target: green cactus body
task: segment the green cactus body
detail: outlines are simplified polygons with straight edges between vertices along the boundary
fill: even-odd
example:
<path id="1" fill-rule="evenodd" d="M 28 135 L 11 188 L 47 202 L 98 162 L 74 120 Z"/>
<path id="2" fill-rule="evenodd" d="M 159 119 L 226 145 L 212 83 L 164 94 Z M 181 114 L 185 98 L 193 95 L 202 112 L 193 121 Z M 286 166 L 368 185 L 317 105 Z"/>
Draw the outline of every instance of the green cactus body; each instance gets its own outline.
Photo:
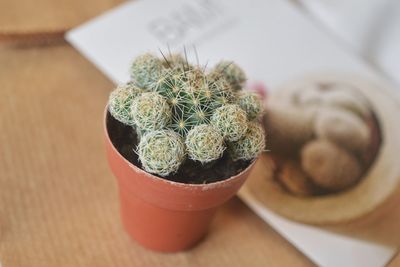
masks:
<path id="1" fill-rule="evenodd" d="M 212 101 L 213 95 L 209 96 L 207 91 L 209 90 L 205 74 L 200 73 L 196 70 L 189 72 L 187 80 L 184 85 L 182 104 L 185 118 L 186 116 L 191 127 L 202 124 L 208 124 L 214 108 L 210 105 L 210 101 Z"/>
<path id="2" fill-rule="evenodd" d="M 155 92 L 146 92 L 132 100 L 131 113 L 134 123 L 140 130 L 147 131 L 158 130 L 162 129 L 168 125 L 171 119 L 171 109 L 166 99 L 159 94 Z"/>
<path id="3" fill-rule="evenodd" d="M 108 108 L 112 116 L 119 121 L 127 125 L 133 126 L 134 124 L 131 112 L 131 107 L 133 99 L 137 96 L 141 94 L 143 90 L 137 87 L 131 82 L 125 84 L 119 85 L 110 95 L 109 100 L 109 104 Z"/>
<path id="4" fill-rule="evenodd" d="M 210 76 L 217 80 L 223 77 L 225 78 L 227 82 L 231 85 L 233 91 L 240 91 L 243 87 L 246 80 L 246 76 L 244 72 L 239 66 L 232 62 L 226 61 L 220 61 L 222 62 L 218 63 L 210 74 Z"/>
<path id="5" fill-rule="evenodd" d="M 169 104 L 173 107 L 180 103 L 177 101 L 180 100 L 183 92 L 185 81 L 185 74 L 186 72 L 178 70 L 170 69 L 165 69 L 160 76 L 156 83 L 153 85 L 152 90 L 158 93 L 167 99 Z"/>
<path id="6" fill-rule="evenodd" d="M 163 66 L 161 60 L 155 56 L 151 54 L 147 53 L 142 55 L 138 57 L 133 61 L 130 69 L 130 73 L 132 80 L 135 84 L 137 86 L 141 88 L 146 90 L 150 90 L 159 79 L 163 69 Z"/>
<path id="7" fill-rule="evenodd" d="M 177 171 L 185 159 L 186 154 L 185 151 L 185 147 L 181 137 L 178 134 L 171 130 L 157 130 L 145 134 L 141 139 L 137 148 L 137 154 L 139 155 L 139 159 L 142 164 L 144 169 L 148 172 L 157 174 L 164 177 Z"/>
<path id="8" fill-rule="evenodd" d="M 263 106 L 261 101 L 257 94 L 253 92 L 240 92 L 238 96 L 238 100 L 237 102 L 240 107 L 245 111 L 246 111 L 248 119 L 252 120 L 256 119 L 260 117 L 263 111 Z"/>
<path id="9" fill-rule="evenodd" d="M 188 95 L 185 89 L 186 85 L 185 71 L 174 69 L 169 69 L 165 70 L 160 78 L 157 82 L 153 89 L 168 100 L 167 101 L 172 109 L 172 117 L 170 127 L 180 134 L 185 135 L 191 127 L 187 114 L 188 114 L 188 109 L 189 103 Z"/>
<path id="10" fill-rule="evenodd" d="M 209 122 L 213 107 L 209 104 L 210 98 L 213 96 L 208 97 L 205 91 L 208 89 L 207 84 L 206 77 L 194 70 L 188 71 L 175 70 L 166 70 L 154 88 L 154 90 L 165 97 L 172 108 L 172 119 L 171 128 L 173 129 L 184 137 L 193 126 Z"/>
<path id="11" fill-rule="evenodd" d="M 212 110 L 205 104 L 205 100 L 201 94 L 197 91 L 182 90 L 179 95 L 177 99 L 177 103 L 173 109 L 172 128 L 178 132 L 184 137 L 188 132 L 193 127 L 197 125 L 209 123 L 210 117 L 212 114 Z"/>
<path id="12" fill-rule="evenodd" d="M 212 116 L 211 122 L 219 131 L 224 138 L 228 141 L 236 141 L 240 139 L 245 133 L 247 129 L 247 116 L 244 110 L 241 109 L 238 105 L 234 104 L 229 104 L 221 107 L 216 110 Z"/>
<path id="13" fill-rule="evenodd" d="M 193 127 L 187 134 L 185 142 L 189 158 L 196 161 L 199 161 L 204 164 L 215 160 L 221 157 L 225 149 L 224 142 L 222 135 L 211 125 L 204 124 Z"/>
<path id="14" fill-rule="evenodd" d="M 231 156 L 234 160 L 250 160 L 256 158 L 265 148 L 265 136 L 264 131 L 260 124 L 255 122 L 249 122 L 247 130 L 243 137 L 237 141 L 229 143 L 228 150 Z"/>

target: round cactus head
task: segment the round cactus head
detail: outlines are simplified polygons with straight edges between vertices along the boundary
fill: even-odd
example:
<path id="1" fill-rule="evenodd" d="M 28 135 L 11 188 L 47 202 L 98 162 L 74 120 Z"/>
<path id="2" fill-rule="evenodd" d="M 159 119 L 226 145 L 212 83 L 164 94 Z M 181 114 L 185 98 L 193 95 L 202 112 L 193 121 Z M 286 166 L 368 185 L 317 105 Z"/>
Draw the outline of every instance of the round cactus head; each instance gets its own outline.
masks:
<path id="1" fill-rule="evenodd" d="M 249 122 L 247 130 L 243 137 L 237 141 L 229 144 L 229 152 L 231 156 L 234 160 L 250 160 L 256 158 L 265 148 L 265 136 L 264 131 L 260 124 L 255 122 Z"/>
<path id="2" fill-rule="evenodd" d="M 196 126 L 189 131 L 186 137 L 185 142 L 189 158 L 196 161 L 200 161 L 202 163 L 207 163 L 217 159 L 221 157 L 225 149 L 223 137 L 220 134 L 213 126 L 204 124 Z"/>
<path id="3" fill-rule="evenodd" d="M 166 100 L 162 96 L 155 92 L 145 92 L 139 96 L 134 99 L 132 103 L 131 114 L 134 123 L 140 130 L 145 131 L 159 130 L 167 126 L 170 121 L 171 117 L 171 109 L 169 105 Z"/>
<path id="4" fill-rule="evenodd" d="M 147 172 L 157 174 L 163 177 L 176 172 L 185 159 L 185 147 L 181 137 L 176 133 L 171 130 L 160 130 L 147 133 L 142 137 L 137 148 L 137 151 L 140 161 Z"/>
<path id="5" fill-rule="evenodd" d="M 116 119 L 124 124 L 132 126 L 134 124 L 131 112 L 131 108 L 132 102 L 135 97 L 139 95 L 143 92 L 140 88 L 136 87 L 133 83 L 129 82 L 129 83 L 119 85 L 115 90 L 111 92 L 108 103 L 108 108 L 111 115 Z"/>
<path id="6" fill-rule="evenodd" d="M 257 94 L 258 93 L 250 92 L 240 92 L 238 96 L 238 103 L 241 108 L 247 113 L 247 116 L 249 120 L 253 120 L 257 118 L 262 114 L 263 110 L 263 106 L 261 101 Z"/>
<path id="7" fill-rule="evenodd" d="M 157 81 L 162 73 L 163 67 L 161 60 L 152 54 L 147 53 L 137 57 L 132 63 L 130 70 L 130 74 L 133 82 L 139 87 L 143 89 L 150 90 L 154 85 Z"/>
<path id="8" fill-rule="evenodd" d="M 242 89 L 246 80 L 246 76 L 243 70 L 236 64 L 232 62 L 226 61 L 220 61 L 222 62 L 218 63 L 212 71 L 210 75 L 212 77 L 217 80 L 223 76 L 226 80 L 231 86 L 234 91 L 238 91 Z"/>
<path id="9" fill-rule="evenodd" d="M 211 122 L 221 134 L 227 141 L 236 141 L 240 139 L 245 133 L 247 129 L 247 119 L 246 112 L 239 107 L 238 105 L 234 104 L 228 104 L 221 107 L 215 110 L 214 114 L 212 115 Z"/>

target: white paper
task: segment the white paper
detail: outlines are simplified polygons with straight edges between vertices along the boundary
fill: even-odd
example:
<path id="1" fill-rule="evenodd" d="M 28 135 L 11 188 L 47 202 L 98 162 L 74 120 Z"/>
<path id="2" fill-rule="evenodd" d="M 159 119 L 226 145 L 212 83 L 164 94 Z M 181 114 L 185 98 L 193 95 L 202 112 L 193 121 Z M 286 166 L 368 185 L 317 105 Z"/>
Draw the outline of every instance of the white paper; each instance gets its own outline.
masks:
<path id="1" fill-rule="evenodd" d="M 287 80 L 312 72 L 331 71 L 356 73 L 374 79 L 381 79 L 371 68 L 354 55 L 338 47 L 330 36 L 317 27 L 289 3 L 281 0 L 196 0 L 192 1 L 178 0 L 144 0 L 137 2 L 129 2 L 67 33 L 67 39 L 109 77 L 117 83 L 126 81 L 129 77 L 128 70 L 131 59 L 144 52 L 162 50 L 166 52 L 169 46 L 172 51 L 181 51 L 185 45 L 192 63 L 195 59 L 192 47 L 196 46 L 201 64 L 211 65 L 222 59 L 233 60 L 246 70 L 249 80 L 263 82 L 270 90 Z M 396 248 L 389 248 L 363 241 L 327 232 L 320 229 L 290 222 L 275 215 L 260 205 L 248 194 L 239 194 L 253 210 L 312 260 L 320 266 L 381 266 L 390 259 Z"/>
<path id="2" fill-rule="evenodd" d="M 245 0 L 198 0 L 194 1 L 174 0 L 165 1 L 155 0 L 142 1 L 128 2 L 120 7 L 77 28 L 67 34 L 67 39 L 79 50 L 92 61 L 112 79 L 116 82 L 123 82 L 129 78 L 128 74 L 129 64 L 134 57 L 146 51 L 156 51 L 160 49 L 166 52 L 168 44 L 173 51 L 181 51 L 185 45 L 189 51 L 195 42 L 201 64 L 211 65 L 221 59 L 233 60 L 243 67 L 249 75 L 249 79 L 262 81 L 273 87 L 279 84 L 285 79 L 308 72 L 329 69 L 347 72 L 374 75 L 370 68 L 344 50 L 338 49 L 328 34 L 315 27 L 296 10 L 281 1 L 271 1 L 253 0 L 251 5 Z M 192 26 L 176 26 L 182 34 L 174 38 L 163 38 L 166 34 L 159 34 L 162 30 L 157 31 L 151 30 L 157 22 L 164 24 L 155 28 L 171 29 L 177 24 L 176 19 L 189 9 L 197 10 L 199 18 L 199 23 L 185 23 Z M 205 19 L 201 23 L 201 17 L 204 12 L 204 2 L 214 3 L 215 7 L 219 7 L 214 16 L 206 14 L 213 19 Z M 190 20 L 182 17 L 179 21 Z M 190 53 L 192 60 L 194 53 Z"/>
<path id="3" fill-rule="evenodd" d="M 320 22 L 320 26 L 329 30 L 341 41 L 351 47 L 353 51 L 359 54 L 372 63 L 385 74 L 400 85 L 400 78 L 399 74 L 400 64 L 400 1 L 396 0 L 327 0 L 323 1 L 319 0 L 300 0 L 307 10 Z"/>
<path id="4" fill-rule="evenodd" d="M 395 252 L 395 248 L 367 242 L 353 238 L 340 235 L 312 226 L 306 225 L 291 221 L 273 213 L 263 205 L 244 187 L 239 193 L 240 198 L 259 215 L 264 220 L 270 224 L 273 228 L 318 265 L 328 267 L 334 267 L 338 266 L 345 267 L 358 266 L 369 267 L 384 266 L 393 256 Z"/>

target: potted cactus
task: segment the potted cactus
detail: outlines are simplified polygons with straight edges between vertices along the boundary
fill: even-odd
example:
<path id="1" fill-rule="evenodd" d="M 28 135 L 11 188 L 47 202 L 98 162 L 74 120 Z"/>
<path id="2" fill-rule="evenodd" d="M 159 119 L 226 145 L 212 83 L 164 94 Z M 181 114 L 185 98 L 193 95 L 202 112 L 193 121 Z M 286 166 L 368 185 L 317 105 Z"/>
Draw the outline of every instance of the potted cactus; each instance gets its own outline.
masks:
<path id="1" fill-rule="evenodd" d="M 118 181 L 122 221 L 128 233 L 141 244 L 150 249 L 169 252 L 183 250 L 192 246 L 203 237 L 217 207 L 226 201 L 236 193 L 245 180 L 255 160 L 265 147 L 264 131 L 259 121 L 263 111 L 261 102 L 255 93 L 241 91 L 246 78 L 242 70 L 233 62 L 221 62 L 209 71 L 189 64 L 185 58 L 179 55 L 157 57 L 151 54 L 144 54 L 134 60 L 130 69 L 131 81 L 118 87 L 111 93 L 105 114 L 105 132 L 107 153 L 110 166 Z"/>

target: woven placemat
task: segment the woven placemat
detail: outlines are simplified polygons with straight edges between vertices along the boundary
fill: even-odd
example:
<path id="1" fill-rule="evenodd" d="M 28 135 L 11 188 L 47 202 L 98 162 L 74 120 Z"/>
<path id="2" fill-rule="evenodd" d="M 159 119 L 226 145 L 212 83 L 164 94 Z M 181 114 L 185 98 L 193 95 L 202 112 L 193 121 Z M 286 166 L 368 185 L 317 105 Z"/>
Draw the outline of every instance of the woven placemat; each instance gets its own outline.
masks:
<path id="1" fill-rule="evenodd" d="M 125 1 L 122 0 L 87 0 L 83 1 L 77 0 L 34 0 L 2 0 L 0 3 L 0 42 L 8 42 L 12 41 L 23 42 L 36 42 L 46 40 L 53 40 L 55 39 L 62 40 L 65 32 L 70 29 L 90 19 Z"/>

